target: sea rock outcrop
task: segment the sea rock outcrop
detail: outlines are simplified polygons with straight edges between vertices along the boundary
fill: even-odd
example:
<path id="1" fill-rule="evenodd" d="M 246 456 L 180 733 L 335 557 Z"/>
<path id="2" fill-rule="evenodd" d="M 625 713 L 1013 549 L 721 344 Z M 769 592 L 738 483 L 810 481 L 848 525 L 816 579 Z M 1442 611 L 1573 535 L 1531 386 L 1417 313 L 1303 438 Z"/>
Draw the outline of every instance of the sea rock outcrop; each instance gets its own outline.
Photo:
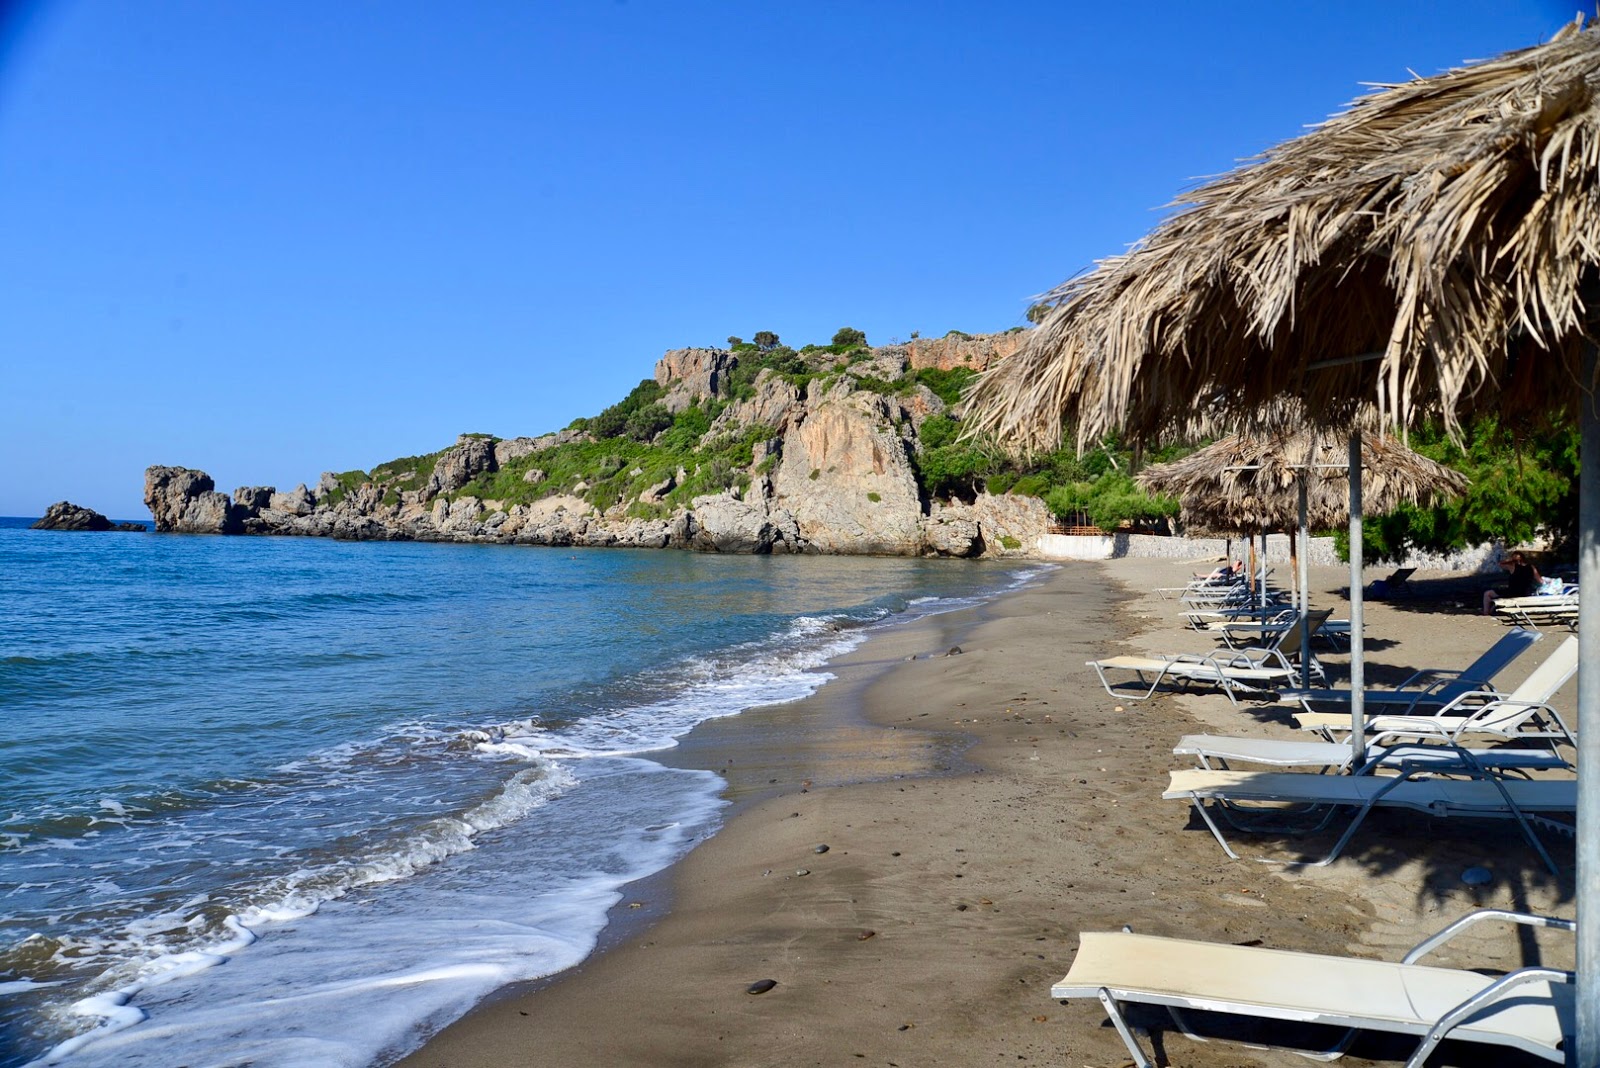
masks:
<path id="1" fill-rule="evenodd" d="M 133 523 L 113 523 L 105 516 L 91 509 L 64 500 L 50 505 L 41 519 L 31 525 L 30 529 L 72 531 L 145 531 L 145 526 Z"/>
<path id="2" fill-rule="evenodd" d="M 212 478 L 203 472 L 180 467 L 152 466 L 146 470 L 144 501 L 154 517 L 156 532 L 203 533 L 234 533 L 240 529 L 233 515 L 231 502 L 227 495 L 217 492 Z"/>

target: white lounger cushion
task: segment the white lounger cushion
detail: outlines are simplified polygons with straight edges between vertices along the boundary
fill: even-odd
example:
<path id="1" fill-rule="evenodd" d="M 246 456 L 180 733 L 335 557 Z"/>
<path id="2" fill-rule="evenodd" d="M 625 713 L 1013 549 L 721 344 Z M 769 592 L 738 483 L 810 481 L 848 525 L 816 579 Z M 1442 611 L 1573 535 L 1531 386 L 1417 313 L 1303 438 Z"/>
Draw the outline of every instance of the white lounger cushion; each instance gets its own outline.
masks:
<path id="1" fill-rule="evenodd" d="M 1094 997 L 1105 988 L 1118 1000 L 1240 1014 L 1269 1019 L 1334 1025 L 1424 1035 L 1442 1015 L 1493 983 L 1493 978 L 1468 971 L 1208 943 L 1135 934 L 1082 933 L 1080 948 L 1067 976 L 1051 988 L 1053 998 Z M 1488 1006 L 1475 1018 L 1455 1028 L 1450 1037 L 1512 1047 L 1559 1063 L 1563 1036 L 1572 1032 L 1572 987 L 1538 981 L 1516 989 L 1505 1002 Z"/>
<path id="2" fill-rule="evenodd" d="M 1353 750 L 1351 744 L 1287 739 L 1236 737 L 1207 735 L 1187 735 L 1173 749 L 1174 754 L 1200 758 L 1288 767 L 1320 766 L 1343 768 L 1351 762 Z M 1466 750 L 1482 767 L 1500 769 L 1564 768 L 1570 766 L 1558 754 L 1548 750 L 1499 748 Z M 1399 758 L 1413 766 L 1437 764 L 1442 767 L 1460 767 L 1463 762 L 1454 747 L 1405 745 Z M 1367 761 L 1379 760 L 1394 747 L 1370 745 L 1365 751 Z"/>
<path id="3" fill-rule="evenodd" d="M 1288 772 L 1249 772 L 1194 769 L 1173 771 L 1163 799 L 1211 798 L 1241 801 L 1363 805 L 1376 801 L 1381 806 L 1403 807 L 1442 814 L 1511 816 L 1502 789 L 1523 812 L 1570 812 L 1576 809 L 1577 781 L 1573 779 L 1484 781 L 1480 780 L 1413 779 L 1397 783 L 1392 778 L 1370 775 L 1316 775 Z"/>

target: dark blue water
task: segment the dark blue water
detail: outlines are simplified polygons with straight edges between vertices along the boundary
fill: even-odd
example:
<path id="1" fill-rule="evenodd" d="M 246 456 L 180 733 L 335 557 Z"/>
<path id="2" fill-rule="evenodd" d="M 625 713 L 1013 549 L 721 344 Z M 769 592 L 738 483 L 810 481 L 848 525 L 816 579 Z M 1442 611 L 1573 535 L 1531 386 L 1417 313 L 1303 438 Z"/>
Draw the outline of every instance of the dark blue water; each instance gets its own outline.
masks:
<path id="1" fill-rule="evenodd" d="M 25 521 L 0 521 L 0 1067 L 46 1058 L 69 1065 L 371 1065 L 404 1052 L 498 986 L 566 968 L 590 952 L 622 885 L 668 865 L 718 822 L 720 779 L 650 760 L 700 721 L 807 694 L 827 678 L 821 666 L 872 628 L 974 600 L 1018 580 L 1019 569 L 921 560 L 733 557 L 678 553 L 27 531 Z"/>

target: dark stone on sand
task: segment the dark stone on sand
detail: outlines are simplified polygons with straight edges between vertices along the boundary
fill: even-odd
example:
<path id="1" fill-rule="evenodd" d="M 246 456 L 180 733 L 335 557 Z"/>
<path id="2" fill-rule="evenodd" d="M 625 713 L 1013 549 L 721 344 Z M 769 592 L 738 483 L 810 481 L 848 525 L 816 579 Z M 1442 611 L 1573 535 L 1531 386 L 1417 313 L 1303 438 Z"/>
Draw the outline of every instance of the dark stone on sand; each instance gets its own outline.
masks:
<path id="1" fill-rule="evenodd" d="M 747 986 L 746 991 L 748 994 L 757 995 L 767 992 L 773 989 L 778 985 L 776 980 L 770 979 L 764 979 L 752 983 Z"/>
<path id="2" fill-rule="evenodd" d="M 813 852 L 817 854 L 823 854 L 829 852 L 829 846 L 826 844 L 819 844 L 813 848 Z"/>
<path id="3" fill-rule="evenodd" d="M 961 647 L 958 645 L 953 647 L 947 652 L 946 656 L 962 655 L 963 651 Z"/>

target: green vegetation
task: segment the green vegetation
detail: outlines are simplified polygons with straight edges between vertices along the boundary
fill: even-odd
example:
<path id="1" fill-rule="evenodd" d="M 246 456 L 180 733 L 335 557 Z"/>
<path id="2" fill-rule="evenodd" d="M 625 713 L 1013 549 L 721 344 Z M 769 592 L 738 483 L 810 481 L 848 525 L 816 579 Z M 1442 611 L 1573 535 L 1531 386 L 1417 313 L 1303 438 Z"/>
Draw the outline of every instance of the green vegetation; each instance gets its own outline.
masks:
<path id="1" fill-rule="evenodd" d="M 748 485 L 755 444 L 770 440 L 775 432 L 769 427 L 754 425 L 704 441 L 713 418 L 707 409 L 695 404 L 674 417 L 648 442 L 627 431 L 610 438 L 565 443 L 510 461 L 495 472 L 483 474 L 450 497 L 471 496 L 513 504 L 525 504 L 555 494 L 579 495 L 598 508 L 605 509 L 637 498 L 646 491 L 670 480 L 673 487 L 660 494 L 659 509 L 647 501 L 637 512 L 653 516 L 668 513 L 674 505 L 685 504 L 693 497 Z M 525 480 L 526 473 L 536 469 L 546 474 L 536 485 Z M 652 404 L 635 410 L 648 413 Z"/>
<path id="2" fill-rule="evenodd" d="M 1009 535 L 1003 535 L 1000 540 L 1002 547 L 1008 550 L 1013 550 L 1020 549 L 1022 545 L 1021 541 L 1013 536 Z"/>
<path id="3" fill-rule="evenodd" d="M 1466 475 L 1472 482 L 1462 497 L 1430 508 L 1403 507 L 1385 516 L 1366 517 L 1363 524 L 1363 554 L 1368 561 L 1397 561 L 1413 549 L 1438 553 L 1497 539 L 1513 544 L 1539 537 L 1547 538 L 1558 555 L 1572 554 L 1577 530 L 1579 439 L 1577 428 L 1567 427 L 1515 434 L 1488 417 L 1466 428 L 1461 446 L 1451 443 L 1439 427 L 1428 427 L 1410 434 L 1409 447 Z M 1348 530 L 1335 531 L 1336 547 L 1348 559 Z"/>
<path id="4" fill-rule="evenodd" d="M 359 470 L 353 470 L 335 474 L 336 487 L 321 497 L 321 501 L 331 506 L 339 503 L 363 484 L 373 480 L 366 472 Z M 431 465 L 428 470 L 431 474 Z"/>
<path id="5" fill-rule="evenodd" d="M 773 473 L 781 458 L 769 452 L 752 472 L 756 444 L 769 442 L 777 432 L 766 426 L 743 427 L 713 435 L 711 428 L 728 404 L 755 397 L 755 380 L 764 370 L 780 376 L 806 395 L 816 396 L 846 375 L 857 389 L 903 398 L 922 386 L 953 407 L 976 374 L 969 368 L 921 368 L 889 381 L 859 370 L 873 356 L 863 331 L 849 326 L 838 329 L 827 346 L 806 345 L 797 352 L 770 330 L 755 331 L 752 342 L 730 335 L 727 343 L 738 361 L 721 384 L 718 399 L 703 399 L 674 414 L 665 405 L 666 390 L 652 379 L 641 380 L 622 400 L 591 417 L 573 420 L 568 429 L 587 432 L 588 439 L 559 444 L 510 461 L 445 497 L 471 496 L 507 507 L 557 495 L 577 495 L 603 510 L 625 505 L 631 517 L 664 518 L 695 496 L 746 487 L 753 475 Z M 1064 450 L 1020 464 L 988 442 L 962 439 L 960 422 L 949 415 L 934 415 L 923 420 L 913 464 L 923 492 L 929 498 L 972 500 L 978 492 L 1023 494 L 1043 498 L 1059 516 L 1112 529 L 1123 523 L 1152 524 L 1177 513 L 1176 503 L 1150 499 L 1135 489 L 1127 475 L 1134 463 L 1131 454 L 1112 443 L 1080 458 Z M 387 505 L 425 487 L 442 452 L 395 459 L 373 469 L 371 480 L 380 484 Z M 370 477 L 365 472 L 346 472 L 331 497 L 337 502 Z M 823 471 L 813 468 L 807 477 L 819 480 Z M 867 500 L 880 504 L 881 494 L 868 493 Z M 950 331 L 946 337 L 967 338 L 962 331 Z"/>

